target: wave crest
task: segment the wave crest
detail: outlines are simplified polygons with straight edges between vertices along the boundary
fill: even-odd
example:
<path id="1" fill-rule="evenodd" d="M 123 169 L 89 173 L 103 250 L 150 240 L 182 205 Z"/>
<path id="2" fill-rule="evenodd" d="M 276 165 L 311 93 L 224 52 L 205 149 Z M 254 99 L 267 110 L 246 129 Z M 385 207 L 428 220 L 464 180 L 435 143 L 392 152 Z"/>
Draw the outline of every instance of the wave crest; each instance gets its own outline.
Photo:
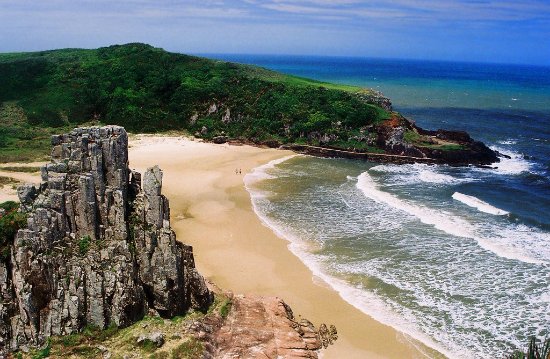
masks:
<path id="1" fill-rule="evenodd" d="M 476 197 L 463 194 L 459 192 L 455 192 L 452 196 L 452 198 L 458 201 L 463 203 L 468 206 L 475 208 L 482 212 L 495 215 L 507 215 L 510 213 L 506 211 L 493 206 L 488 203 L 481 200 Z"/>
<path id="2" fill-rule="evenodd" d="M 416 217 L 423 223 L 434 226 L 437 229 L 454 236 L 472 239 L 476 241 L 484 249 L 504 258 L 535 264 L 542 264 L 547 262 L 534 256 L 529 253 L 529 240 L 522 238 L 519 242 L 505 233 L 487 235 L 484 230 L 457 216 L 447 212 L 409 203 L 392 194 L 380 190 L 368 172 L 363 172 L 358 178 L 356 187 L 361 190 L 366 197 L 378 202 L 384 203 L 392 207 L 405 212 Z M 545 253 L 540 253 L 544 259 Z"/>

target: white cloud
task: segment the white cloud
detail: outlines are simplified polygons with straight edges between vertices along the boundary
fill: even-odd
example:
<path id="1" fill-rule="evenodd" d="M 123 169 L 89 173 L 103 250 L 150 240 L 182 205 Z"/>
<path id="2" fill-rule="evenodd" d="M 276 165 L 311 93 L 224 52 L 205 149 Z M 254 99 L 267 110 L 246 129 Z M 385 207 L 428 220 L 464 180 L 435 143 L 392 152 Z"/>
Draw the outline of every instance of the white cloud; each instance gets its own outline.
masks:
<path id="1" fill-rule="evenodd" d="M 481 21 L 523 21 L 537 19 L 550 19 L 550 3 L 543 1 L 515 1 L 505 0 L 501 1 L 451 0 L 434 1 L 430 0 L 405 0 L 369 1 L 347 0 L 339 1 L 317 0 L 270 0 L 262 2 L 247 0 L 251 3 L 263 8 L 279 12 L 297 15 L 310 16 L 322 15 L 343 16 L 350 18 L 358 17 L 388 19 L 394 18 L 399 19 L 408 18 L 412 20 L 427 19 L 434 21 L 462 21 L 466 22 Z"/>

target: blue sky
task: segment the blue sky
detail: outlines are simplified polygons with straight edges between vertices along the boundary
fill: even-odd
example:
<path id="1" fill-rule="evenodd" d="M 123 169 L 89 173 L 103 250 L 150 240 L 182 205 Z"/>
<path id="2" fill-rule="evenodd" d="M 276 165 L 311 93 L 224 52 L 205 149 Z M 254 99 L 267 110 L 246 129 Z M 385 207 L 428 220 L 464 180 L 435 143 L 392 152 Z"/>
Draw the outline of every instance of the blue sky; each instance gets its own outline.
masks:
<path id="1" fill-rule="evenodd" d="M 90 48 L 126 42 L 144 42 L 173 51 L 189 53 L 219 53 L 302 54 L 429 59 L 536 64 L 550 65 L 550 0 L 505 0 L 497 1 L 475 0 L 374 0 L 370 1 L 356 0 L 331 1 L 327 0 L 206 0 L 200 1 L 178 0 L 0 0 L 0 52 L 26 51 L 70 47 Z"/>

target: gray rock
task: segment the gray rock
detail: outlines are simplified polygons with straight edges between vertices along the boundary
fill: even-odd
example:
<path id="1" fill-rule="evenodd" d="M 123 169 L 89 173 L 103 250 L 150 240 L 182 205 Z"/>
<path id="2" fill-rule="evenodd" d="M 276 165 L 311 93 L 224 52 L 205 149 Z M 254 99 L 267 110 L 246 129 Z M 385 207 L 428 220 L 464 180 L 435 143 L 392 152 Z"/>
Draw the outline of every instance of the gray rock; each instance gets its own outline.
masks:
<path id="1" fill-rule="evenodd" d="M 226 136 L 217 136 L 213 137 L 212 141 L 217 144 L 221 144 L 225 143 L 230 139 Z"/>
<path id="2" fill-rule="evenodd" d="M 231 122 L 231 113 L 230 108 L 226 108 L 226 110 L 222 118 L 222 122 L 224 123 L 228 123 Z"/>
<path id="3" fill-rule="evenodd" d="M 164 334 L 160 332 L 155 332 L 148 334 L 144 334 L 140 336 L 139 337 L 136 342 L 137 344 L 142 345 L 148 342 L 149 342 L 153 343 L 157 348 L 161 348 L 165 341 Z"/>
<path id="4" fill-rule="evenodd" d="M 170 225 L 169 202 L 162 194 L 162 171 L 156 166 L 147 170 L 144 177 L 128 168 L 128 139 L 124 128 L 116 126 L 77 128 L 70 133 L 53 137 L 52 163 L 43 167 L 41 188 L 28 185 L 22 186 L 18 191 L 23 211 L 28 212 L 28 226 L 17 233 L 8 259 L 0 258 L 0 356 L 18 348 L 43 345 L 49 336 L 77 333 L 86 325 L 96 325 L 103 328 L 112 323 L 122 327 L 130 325 L 151 311 L 165 317 L 185 314 L 190 309 L 205 310 L 213 300 L 202 276 L 195 270 L 192 248 L 177 241 Z"/>
<path id="5" fill-rule="evenodd" d="M 31 184 L 26 184 L 22 185 L 17 188 L 17 193 L 20 201 L 21 207 L 25 210 L 29 210 L 32 208 L 32 204 L 38 195 L 38 192 L 35 186 Z"/>

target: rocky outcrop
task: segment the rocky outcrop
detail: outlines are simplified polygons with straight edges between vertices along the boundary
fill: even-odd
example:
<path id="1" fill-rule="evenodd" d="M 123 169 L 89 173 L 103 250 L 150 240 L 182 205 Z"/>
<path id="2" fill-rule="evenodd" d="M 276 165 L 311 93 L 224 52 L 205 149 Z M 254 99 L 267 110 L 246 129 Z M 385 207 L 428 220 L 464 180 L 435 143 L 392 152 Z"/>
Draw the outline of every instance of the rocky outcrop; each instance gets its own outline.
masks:
<path id="1" fill-rule="evenodd" d="M 428 131 L 417 126 L 411 121 L 399 115 L 394 113 L 392 118 L 377 125 L 374 130 L 377 135 L 376 145 L 390 155 L 406 156 L 411 158 L 430 159 L 437 163 L 461 166 L 474 165 L 485 166 L 499 161 L 498 153 L 492 150 L 481 142 L 473 140 L 465 131 L 450 131 L 446 130 Z"/>
<path id="2" fill-rule="evenodd" d="M 392 105 L 391 100 L 382 94 L 381 92 L 370 89 L 365 89 L 355 94 L 362 100 L 367 103 L 376 105 L 388 111 L 392 112 Z"/>
<path id="3" fill-rule="evenodd" d="M 28 212 L 28 226 L 17 233 L 8 258 L 0 259 L 0 353 L 26 346 L 40 345 L 49 336 L 75 333 L 88 325 L 104 328 L 110 325 L 127 326 L 150 312 L 166 318 L 183 314 L 189 309 L 206 310 L 212 300 L 212 295 L 194 265 L 192 248 L 177 241 L 171 228 L 169 202 L 162 194 L 162 172 L 157 166 L 147 170 L 143 177 L 128 168 L 128 139 L 124 128 L 116 126 L 76 129 L 68 134 L 52 137 L 52 162 L 42 167 L 42 181 L 39 187 L 27 186 L 18 189 L 22 210 Z"/>
<path id="4" fill-rule="evenodd" d="M 296 321 L 290 307 L 281 299 L 274 297 L 266 297 L 244 296 L 240 295 L 232 297 L 232 305 L 230 313 L 222 327 L 214 333 L 214 358 L 318 358 L 317 351 L 323 348 L 323 342 L 317 329 L 307 320 Z M 331 343 L 338 337 L 335 328 L 331 337 L 327 337 Z"/>

